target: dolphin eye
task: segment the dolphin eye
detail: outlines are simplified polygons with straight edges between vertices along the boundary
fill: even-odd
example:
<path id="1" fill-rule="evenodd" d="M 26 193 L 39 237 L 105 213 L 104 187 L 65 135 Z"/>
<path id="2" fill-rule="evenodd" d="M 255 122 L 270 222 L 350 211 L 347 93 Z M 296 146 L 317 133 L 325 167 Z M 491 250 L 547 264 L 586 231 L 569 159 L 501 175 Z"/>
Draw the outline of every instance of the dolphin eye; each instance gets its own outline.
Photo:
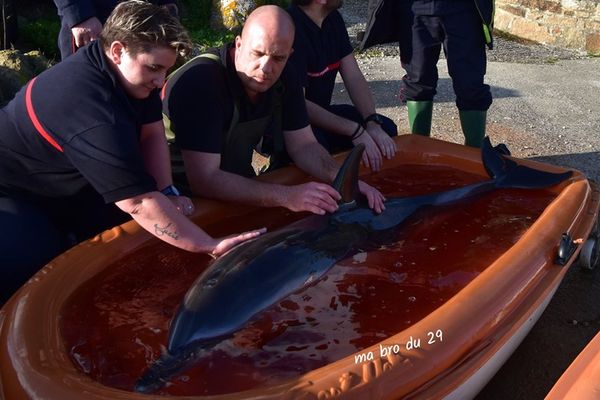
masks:
<path id="1" fill-rule="evenodd" d="M 203 286 L 204 289 L 210 289 L 214 287 L 215 287 L 219 280 L 214 278 L 212 279 L 207 280 Z"/>

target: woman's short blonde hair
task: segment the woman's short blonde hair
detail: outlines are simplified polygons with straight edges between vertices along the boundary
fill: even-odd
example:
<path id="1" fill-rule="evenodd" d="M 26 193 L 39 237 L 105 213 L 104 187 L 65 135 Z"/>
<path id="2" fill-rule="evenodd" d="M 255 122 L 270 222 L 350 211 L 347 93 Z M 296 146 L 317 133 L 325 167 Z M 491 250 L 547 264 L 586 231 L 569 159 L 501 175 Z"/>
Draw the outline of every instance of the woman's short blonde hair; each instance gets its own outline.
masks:
<path id="1" fill-rule="evenodd" d="M 120 41 L 126 46 L 128 51 L 133 55 L 143 52 L 148 52 L 157 47 L 163 47 L 172 48 L 181 55 L 187 55 L 192 50 L 192 44 L 187 32 L 176 17 L 172 16 L 164 6 L 158 6 L 143 0 L 130 0 L 118 4 L 109 17 L 103 27 L 100 38 L 103 47 L 106 51 L 114 41 Z"/>

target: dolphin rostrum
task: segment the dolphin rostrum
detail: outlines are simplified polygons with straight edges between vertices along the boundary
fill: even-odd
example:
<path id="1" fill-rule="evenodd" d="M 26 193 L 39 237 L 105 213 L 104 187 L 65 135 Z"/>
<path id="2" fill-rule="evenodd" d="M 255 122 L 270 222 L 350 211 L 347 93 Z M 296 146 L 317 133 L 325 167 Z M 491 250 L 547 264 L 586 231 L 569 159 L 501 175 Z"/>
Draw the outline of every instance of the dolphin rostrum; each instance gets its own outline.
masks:
<path id="1" fill-rule="evenodd" d="M 395 228 L 421 207 L 448 204 L 499 188 L 542 188 L 551 186 L 571 177 L 572 172 L 551 173 L 520 165 L 501 154 L 506 152 L 493 147 L 486 137 L 482 147 L 482 161 L 491 179 L 439 193 L 391 199 L 385 202 L 386 209 L 379 215 L 357 201 L 358 187 L 358 171 L 364 145 L 356 146 L 345 160 L 333 184 L 342 197 L 342 203 L 335 213 L 323 216 L 313 215 L 238 246 L 216 260 L 197 279 L 187 293 L 171 323 L 166 353 L 151 365 L 135 385 L 135 391 L 149 393 L 161 388 L 171 377 L 187 368 L 218 343 L 231 336 L 260 312 L 291 294 L 317 281 L 338 261 L 351 255 L 372 237 L 374 233 Z"/>

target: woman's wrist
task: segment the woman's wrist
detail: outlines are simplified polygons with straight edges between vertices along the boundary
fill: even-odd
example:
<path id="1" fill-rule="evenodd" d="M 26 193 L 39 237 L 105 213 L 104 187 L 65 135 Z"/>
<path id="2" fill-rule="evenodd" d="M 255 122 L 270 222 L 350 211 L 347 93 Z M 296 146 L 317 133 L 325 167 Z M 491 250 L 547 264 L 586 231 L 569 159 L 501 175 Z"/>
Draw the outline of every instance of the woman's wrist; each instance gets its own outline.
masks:
<path id="1" fill-rule="evenodd" d="M 351 140 L 353 141 L 363 135 L 365 131 L 364 127 L 359 123 L 357 123 L 357 127 L 356 129 L 351 136 Z"/>

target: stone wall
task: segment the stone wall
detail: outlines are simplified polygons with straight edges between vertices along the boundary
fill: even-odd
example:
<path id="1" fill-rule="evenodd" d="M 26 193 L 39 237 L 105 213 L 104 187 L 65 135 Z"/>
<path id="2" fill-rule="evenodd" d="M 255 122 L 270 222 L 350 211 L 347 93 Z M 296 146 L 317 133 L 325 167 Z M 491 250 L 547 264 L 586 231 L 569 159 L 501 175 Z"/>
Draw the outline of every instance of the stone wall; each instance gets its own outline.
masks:
<path id="1" fill-rule="evenodd" d="M 506 32 L 519 37 L 532 40 L 540 43 L 563 47 L 578 49 L 594 55 L 600 55 L 600 0 L 496 0 L 496 8 L 494 25 L 496 29 Z"/>

